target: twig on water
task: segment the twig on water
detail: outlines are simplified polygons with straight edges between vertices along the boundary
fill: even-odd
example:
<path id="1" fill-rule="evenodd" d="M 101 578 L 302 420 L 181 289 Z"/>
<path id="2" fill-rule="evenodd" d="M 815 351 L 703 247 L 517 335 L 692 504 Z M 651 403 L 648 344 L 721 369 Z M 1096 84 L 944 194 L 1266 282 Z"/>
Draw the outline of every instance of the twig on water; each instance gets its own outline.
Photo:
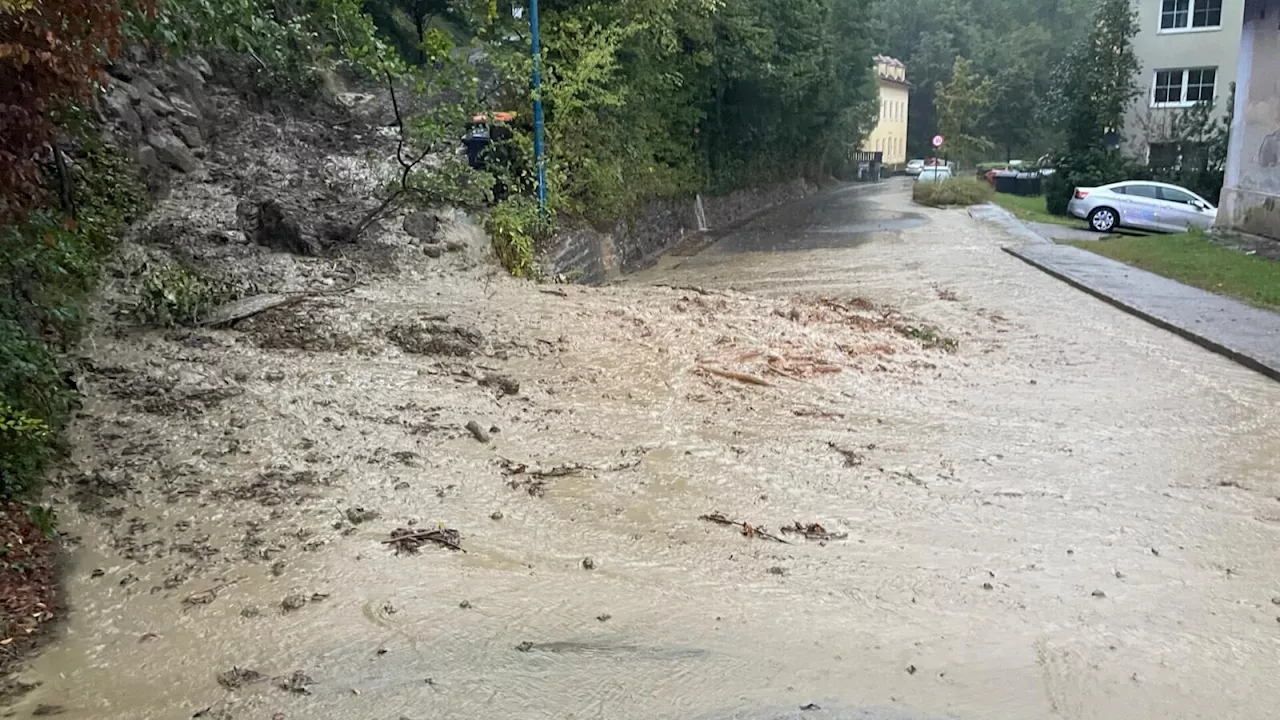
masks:
<path id="1" fill-rule="evenodd" d="M 739 527 L 743 535 L 749 538 L 758 537 L 784 544 L 790 544 L 787 540 L 772 534 L 757 526 L 741 521 L 733 520 L 718 512 L 702 515 L 699 519 L 722 525 Z"/>
<path id="2" fill-rule="evenodd" d="M 443 528 L 429 531 L 417 531 L 401 528 L 392 532 L 390 539 L 382 541 L 383 544 L 395 546 L 397 554 L 403 552 L 411 554 L 417 553 L 426 542 L 433 542 L 449 549 L 466 553 L 467 551 L 459 545 L 460 535 L 457 530 Z"/>
<path id="3" fill-rule="evenodd" d="M 699 369 L 712 375 L 748 384 L 764 387 L 777 387 L 774 384 L 757 376 L 707 365 L 700 365 Z"/>

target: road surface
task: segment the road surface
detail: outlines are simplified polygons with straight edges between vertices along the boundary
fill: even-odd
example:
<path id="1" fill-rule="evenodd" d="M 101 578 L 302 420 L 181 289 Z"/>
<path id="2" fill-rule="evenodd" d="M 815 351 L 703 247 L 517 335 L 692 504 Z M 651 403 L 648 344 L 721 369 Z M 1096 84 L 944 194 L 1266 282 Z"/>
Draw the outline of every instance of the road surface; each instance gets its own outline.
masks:
<path id="1" fill-rule="evenodd" d="M 910 720 L 1264 718 L 1280 707 L 1280 385 L 1077 292 L 1000 251 L 1005 235 L 959 212 L 913 208 L 902 185 L 837 190 L 761 217 L 693 257 L 669 258 L 619 287 L 542 292 L 527 284 L 478 278 L 385 280 L 309 312 L 351 334 L 352 350 L 277 350 L 249 344 L 237 330 L 124 342 L 97 337 L 98 364 L 119 369 L 94 381 L 76 437 L 77 468 L 112 493 L 102 506 L 76 501 L 68 478 L 63 526 L 81 541 L 71 573 L 71 616 L 66 635 L 36 660 L 28 678 L 44 683 L 17 706 L 21 718 L 46 703 L 70 718 L 509 718 Z M 406 351 L 408 319 L 443 315 L 484 335 L 481 357 L 465 360 Z M 239 388 L 229 400 L 187 391 L 205 408 L 167 413 L 127 392 L 160 375 L 166 392 L 185 391 L 195 373 Z M 432 546 L 400 556 L 381 543 L 394 528 L 459 528 L 466 554 Z M 499 370 L 522 381 L 517 397 L 475 383 Z M 798 520 L 836 534 L 822 542 L 779 530 Z M 498 430 L 482 445 L 462 426 L 473 418 Z M 266 680 L 236 686 L 231 667 L 251 668 Z M 699 518 L 714 512 L 750 525 L 746 532 Z"/>

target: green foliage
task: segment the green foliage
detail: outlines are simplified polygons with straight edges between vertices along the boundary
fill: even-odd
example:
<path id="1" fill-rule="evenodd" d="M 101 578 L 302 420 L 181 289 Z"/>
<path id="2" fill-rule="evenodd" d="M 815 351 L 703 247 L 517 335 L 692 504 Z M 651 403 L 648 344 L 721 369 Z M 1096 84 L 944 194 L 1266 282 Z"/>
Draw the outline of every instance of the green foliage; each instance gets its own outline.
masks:
<path id="1" fill-rule="evenodd" d="M 906 63 L 909 80 L 915 85 L 909 106 L 908 151 L 915 157 L 931 156 L 929 141 L 939 131 L 934 99 L 937 83 L 951 79 L 955 57 L 969 58 L 977 75 L 994 79 L 997 96 L 985 118 L 984 131 L 976 134 L 1003 144 L 989 122 L 997 118 L 1012 95 L 1000 95 L 1001 72 L 1021 65 L 1031 80 L 1033 97 L 1044 98 L 1053 88 L 1052 70 L 1065 58 L 1073 42 L 1088 31 L 1091 9 L 1089 3 L 1034 0 L 873 0 L 873 33 L 878 51 L 895 57 Z M 1053 149 L 1052 137 L 1037 113 L 1018 113 L 1010 117 L 1029 130 L 1005 151 L 1033 159 Z"/>
<path id="2" fill-rule="evenodd" d="M 553 227 L 550 218 L 541 216 L 537 203 L 526 197 L 518 196 L 495 207 L 486 221 L 486 229 L 491 239 L 495 253 L 504 268 L 515 277 L 531 277 L 537 275 L 536 252 L 539 241 L 544 240 L 549 236 Z"/>
<path id="3" fill-rule="evenodd" d="M 393 48 L 380 37 L 371 17 L 364 12 L 358 0 L 158 0 L 155 14 L 133 13 L 129 29 L 134 38 L 156 41 L 177 52 L 220 51 L 253 60 L 243 70 L 251 86 L 265 96 L 276 92 L 311 94 L 318 86 L 323 70 L 342 62 L 372 75 L 399 64 Z"/>
<path id="4" fill-rule="evenodd" d="M 52 454 L 51 433 L 48 424 L 42 419 L 33 417 L 9 404 L 0 395 L 0 496 L 10 497 L 26 491 Z"/>
<path id="5" fill-rule="evenodd" d="M 1033 120 L 1037 115 L 1039 100 L 1032 68 L 1024 61 L 1020 60 L 1011 65 L 1000 69 L 992 80 L 992 93 L 990 105 L 983 124 L 983 134 L 1001 151 L 1006 162 L 1012 159 L 1015 149 L 1025 148 L 1033 142 L 1037 128 Z"/>
<path id="6" fill-rule="evenodd" d="M 34 527 L 38 531 L 47 539 L 51 540 L 55 538 L 57 534 L 57 514 L 53 507 L 38 505 L 32 505 L 28 507 L 28 515 Z"/>
<path id="7" fill-rule="evenodd" d="M 971 63 L 963 57 L 957 57 L 954 62 L 950 82 L 937 84 L 935 100 L 939 131 L 946 139 L 946 155 L 960 162 L 971 161 L 993 146 L 989 141 L 977 135 L 979 126 L 991 102 L 992 84 L 990 80 L 978 77 L 973 71 Z"/>
<path id="8" fill-rule="evenodd" d="M 874 120 L 875 87 L 870 70 L 871 46 L 866 37 L 869 0 L 623 0 L 611 3 L 553 0 L 542 4 L 544 103 L 546 114 L 550 200 L 554 210 L 606 223 L 634 214 L 648 200 L 710 190 L 726 191 L 825 171 L 858 145 Z M 517 111 L 517 137 L 528 137 L 533 102 L 526 83 L 532 69 L 527 20 L 515 20 L 504 10 L 471 19 L 497 80 L 484 110 Z M 513 189 L 532 190 L 532 181 L 520 176 L 534 167 L 527 142 L 512 169 Z"/>
<path id="9" fill-rule="evenodd" d="M 927 182 L 917 182 L 913 187 L 913 200 L 920 204 L 935 207 L 943 207 L 959 205 L 964 206 L 979 204 L 989 201 L 994 193 L 990 185 L 982 181 L 969 178 L 955 178 L 939 183 Z"/>
<path id="10" fill-rule="evenodd" d="M 1128 0 L 1100 0 L 1095 14 L 1092 32 L 1074 46 L 1069 57 L 1057 71 L 1058 82 L 1049 102 L 1055 110 L 1052 116 L 1064 139 L 1055 164 L 1057 171 L 1046 187 L 1047 207 L 1051 213 L 1065 215 L 1073 188 L 1096 186 L 1125 179 L 1130 173 L 1130 166 L 1117 152 L 1107 147 L 1107 134 L 1123 132 L 1126 111 L 1137 93 L 1135 80 L 1140 67 L 1132 46 L 1132 40 L 1138 29 L 1136 15 Z"/>
<path id="11" fill-rule="evenodd" d="M 0 426 L 0 497 L 15 495 L 31 486 L 52 454 L 57 435 L 74 400 L 64 379 L 65 368 L 60 354 L 75 340 L 84 320 L 84 303 L 95 282 L 101 258 L 112 249 L 116 235 L 143 204 L 143 191 L 126 158 L 98 141 L 86 126 L 78 130 L 78 148 L 67 161 L 66 185 L 73 212 L 44 207 L 31 212 L 23 223 L 0 226 Z M 61 119 L 65 127 L 79 127 L 78 117 L 65 113 Z"/>
<path id="12" fill-rule="evenodd" d="M 166 265 L 147 271 L 142 278 L 136 312 L 140 321 L 161 326 L 193 325 L 207 315 L 211 310 L 235 297 L 233 290 L 225 284 L 208 279 L 192 269 L 176 265 Z"/>

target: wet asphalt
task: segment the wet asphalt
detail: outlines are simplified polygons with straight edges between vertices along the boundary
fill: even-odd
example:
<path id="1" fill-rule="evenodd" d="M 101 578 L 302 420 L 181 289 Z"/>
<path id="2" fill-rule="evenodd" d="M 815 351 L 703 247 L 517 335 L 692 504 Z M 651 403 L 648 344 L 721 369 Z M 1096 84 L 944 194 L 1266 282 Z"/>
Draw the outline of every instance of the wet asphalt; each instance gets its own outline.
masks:
<path id="1" fill-rule="evenodd" d="M 891 178 L 876 184 L 844 185 L 822 191 L 802 200 L 764 213 L 724 233 L 704 254 L 756 252 L 783 252 L 856 247 L 879 233 L 902 231 L 929 224 L 929 220 L 921 213 L 886 209 L 874 202 L 875 197 L 901 188 L 907 181 L 903 178 Z"/>

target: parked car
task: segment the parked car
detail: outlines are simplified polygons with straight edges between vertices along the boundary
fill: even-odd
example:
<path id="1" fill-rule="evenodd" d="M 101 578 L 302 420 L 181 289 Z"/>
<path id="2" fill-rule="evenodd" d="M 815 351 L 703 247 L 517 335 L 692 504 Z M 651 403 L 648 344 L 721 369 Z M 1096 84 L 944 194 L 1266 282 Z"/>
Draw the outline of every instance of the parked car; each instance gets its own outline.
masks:
<path id="1" fill-rule="evenodd" d="M 907 175 L 913 176 L 917 176 L 924 170 L 925 162 L 923 159 L 912 159 L 907 163 L 905 171 Z"/>
<path id="2" fill-rule="evenodd" d="M 915 181 L 919 183 L 928 182 L 933 182 L 940 183 L 951 179 L 953 175 L 951 169 L 946 166 L 937 166 L 923 169 L 917 177 Z"/>
<path id="3" fill-rule="evenodd" d="M 1093 188 L 1076 188 L 1068 206 L 1070 215 L 1087 220 L 1091 228 L 1098 232 L 1110 232 L 1120 227 L 1160 231 L 1179 232 L 1194 228 L 1207 229 L 1215 223 L 1217 211 L 1214 206 L 1191 191 L 1174 185 L 1148 181 L 1126 181 Z"/>

